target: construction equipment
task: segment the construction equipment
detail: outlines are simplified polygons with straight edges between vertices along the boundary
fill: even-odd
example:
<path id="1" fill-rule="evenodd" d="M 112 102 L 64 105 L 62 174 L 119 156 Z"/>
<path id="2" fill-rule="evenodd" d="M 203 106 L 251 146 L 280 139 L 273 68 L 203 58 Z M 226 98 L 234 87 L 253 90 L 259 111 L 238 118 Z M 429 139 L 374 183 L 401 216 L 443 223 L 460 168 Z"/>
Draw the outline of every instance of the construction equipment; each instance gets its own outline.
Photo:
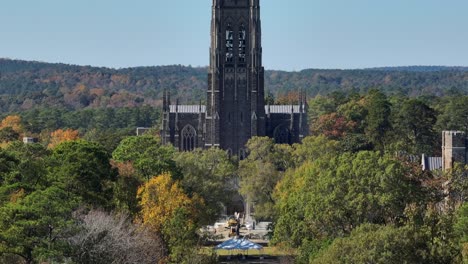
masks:
<path id="1" fill-rule="evenodd" d="M 228 219 L 227 224 L 227 229 L 228 227 L 230 231 L 229 233 L 229 237 L 239 236 L 240 226 L 240 220 L 234 216 L 230 216 Z"/>

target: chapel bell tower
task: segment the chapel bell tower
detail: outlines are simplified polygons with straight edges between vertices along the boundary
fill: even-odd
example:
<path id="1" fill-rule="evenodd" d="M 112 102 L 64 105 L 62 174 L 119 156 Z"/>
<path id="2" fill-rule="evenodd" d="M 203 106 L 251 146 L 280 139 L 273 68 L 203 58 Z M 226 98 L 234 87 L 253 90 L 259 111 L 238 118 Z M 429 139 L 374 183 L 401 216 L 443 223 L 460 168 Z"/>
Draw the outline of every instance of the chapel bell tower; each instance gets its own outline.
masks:
<path id="1" fill-rule="evenodd" d="M 265 136 L 264 70 L 262 63 L 261 28 L 259 0 L 213 0 L 211 30 L 210 65 L 208 77 L 208 83 L 206 117 L 206 134 L 205 147 L 219 147 L 241 158 L 245 157 L 245 145 L 250 138 L 256 136 Z"/>

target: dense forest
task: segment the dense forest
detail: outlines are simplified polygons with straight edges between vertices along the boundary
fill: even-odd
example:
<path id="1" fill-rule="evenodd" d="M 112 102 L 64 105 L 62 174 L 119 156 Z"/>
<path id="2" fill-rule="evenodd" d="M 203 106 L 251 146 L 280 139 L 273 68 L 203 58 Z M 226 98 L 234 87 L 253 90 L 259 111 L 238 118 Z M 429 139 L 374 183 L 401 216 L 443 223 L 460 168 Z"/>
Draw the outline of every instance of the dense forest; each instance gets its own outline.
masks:
<path id="1" fill-rule="evenodd" d="M 214 223 L 220 216 L 222 204 L 227 204 L 238 194 L 254 203 L 255 219 L 273 222 L 269 230 L 270 246 L 289 252 L 280 262 L 301 264 L 324 263 L 396 263 L 463 264 L 468 260 L 468 207 L 466 203 L 468 168 L 466 164 L 456 164 L 452 170 L 423 171 L 419 161 L 422 154 L 440 156 L 442 130 L 468 131 L 468 73 L 465 68 L 418 67 L 347 71 L 329 70 L 307 70 L 295 73 L 267 72 L 268 101 L 274 103 L 291 103 L 298 99 L 295 89 L 304 88 L 308 91 L 309 134 L 301 144 L 279 145 L 269 138 L 254 137 L 247 143 L 249 157 L 240 161 L 220 149 L 196 150 L 192 152 L 179 152 L 174 147 L 161 144 L 158 132 L 160 113 L 155 108 L 159 103 L 159 94 L 165 86 L 188 102 L 192 91 L 201 99 L 205 87 L 206 69 L 177 66 L 124 69 L 119 70 L 4 60 L 0 64 L 1 115 L 0 122 L 0 263 L 156 263 L 215 264 L 219 257 L 205 244 L 214 238 L 211 233 L 202 232 L 202 227 Z M 143 136 L 133 136 L 136 126 L 155 127 Z M 22 144 L 22 136 L 36 136 L 38 143 Z"/>
<path id="2" fill-rule="evenodd" d="M 120 69 L 103 68 L 0 59 L 0 112 L 7 113 L 42 108 L 62 108 L 70 110 L 89 108 L 111 108 L 149 106 L 160 106 L 163 88 L 170 89 L 175 97 L 180 98 L 181 102 L 196 103 L 205 99 L 205 92 L 207 84 L 207 68 L 196 68 L 177 65 L 173 66 L 143 67 Z M 389 95 L 398 94 L 412 97 L 421 96 L 441 96 L 455 93 L 468 94 L 468 68 L 458 67 L 398 67 L 396 68 L 382 68 L 358 70 L 321 70 L 309 69 L 298 72 L 266 71 L 265 76 L 266 90 L 277 98 L 285 95 L 290 92 L 305 89 L 309 96 L 324 95 L 337 91 L 348 93 L 358 92 L 362 94 L 375 87 Z"/>

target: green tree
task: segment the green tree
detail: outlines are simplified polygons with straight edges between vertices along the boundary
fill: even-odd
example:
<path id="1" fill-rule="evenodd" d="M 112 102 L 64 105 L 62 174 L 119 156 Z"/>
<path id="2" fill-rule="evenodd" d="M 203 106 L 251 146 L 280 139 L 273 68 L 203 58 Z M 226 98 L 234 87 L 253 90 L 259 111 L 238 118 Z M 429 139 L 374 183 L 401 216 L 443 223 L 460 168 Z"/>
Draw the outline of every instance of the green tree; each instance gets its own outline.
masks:
<path id="1" fill-rule="evenodd" d="M 27 263 L 38 263 L 41 261 L 60 260 L 65 254 L 67 250 L 67 245 L 64 239 L 68 236 L 72 225 L 71 214 L 78 204 L 78 200 L 72 195 L 56 187 L 51 187 L 44 190 L 36 191 L 25 197 L 13 202 L 9 202 L 0 208 L 0 255 L 15 255 L 21 257 Z"/>
<path id="2" fill-rule="evenodd" d="M 426 104 L 420 100 L 415 99 L 411 99 L 404 102 L 399 110 L 395 124 L 396 133 L 395 137 L 401 142 L 400 146 L 400 150 L 404 150 L 414 154 L 420 154 L 424 153 L 429 154 L 433 153 L 433 150 L 435 145 L 437 136 L 434 132 L 434 126 L 436 122 L 436 114 L 434 110 Z"/>
<path id="3" fill-rule="evenodd" d="M 368 151 L 372 151 L 374 148 L 374 146 L 364 134 L 347 134 L 340 142 L 340 148 L 341 152 L 351 152 Z"/>
<path id="4" fill-rule="evenodd" d="M 311 258 L 310 263 L 313 264 L 317 263 L 324 264 L 367 263 L 384 264 L 395 263 L 412 263 L 416 264 L 421 263 L 430 263 L 425 261 L 425 256 L 421 254 L 421 248 L 424 248 L 424 241 L 415 241 L 411 233 L 406 228 L 397 228 L 390 226 L 382 226 L 365 224 L 353 231 L 349 237 L 337 239 L 316 258 Z"/>
<path id="5" fill-rule="evenodd" d="M 273 139 L 269 138 L 254 137 L 248 141 L 247 146 L 249 152 L 249 156 L 240 162 L 239 168 L 240 184 L 240 193 L 246 197 L 249 201 L 255 203 L 255 215 L 256 219 L 271 219 L 275 216 L 273 193 L 276 185 L 282 178 L 286 170 L 293 165 L 291 153 L 292 149 L 287 145 L 281 145 L 275 144 Z"/>
<path id="6" fill-rule="evenodd" d="M 320 116 L 327 114 L 332 114 L 330 113 L 336 112 L 336 108 L 337 106 L 333 100 L 333 99 L 328 97 L 317 95 L 315 98 L 311 99 L 308 103 L 309 108 L 308 115 L 308 120 L 310 125 L 311 123 L 311 129 L 314 129 L 314 125 Z"/>
<path id="7" fill-rule="evenodd" d="M 414 200 L 413 194 L 414 185 L 406 176 L 409 170 L 398 161 L 386 156 L 382 156 L 376 152 L 368 152 L 364 151 L 356 154 L 346 153 L 336 157 L 324 156 L 313 161 L 305 162 L 301 167 L 287 173 L 283 180 L 278 184 L 275 193 L 279 215 L 275 228 L 274 241 L 279 242 L 283 241 L 290 246 L 297 247 L 301 245 L 303 238 L 321 238 L 325 239 L 339 237 L 347 235 L 356 227 L 364 223 L 386 224 L 391 223 L 398 223 L 403 216 L 406 205 Z"/>
<path id="8" fill-rule="evenodd" d="M 17 171 L 20 160 L 18 159 L 10 153 L 1 148 L 0 149 L 0 206 L 9 200 L 11 195 L 20 190 L 15 186 L 11 186 L 12 179 L 12 175 Z"/>
<path id="9" fill-rule="evenodd" d="M 159 175 L 165 172 L 169 172 L 173 174 L 173 177 L 178 177 L 176 170 L 176 165 L 173 159 L 175 149 L 171 146 L 163 146 L 158 139 L 152 136 L 134 136 L 123 139 L 112 155 L 114 160 L 118 162 L 131 162 L 136 170 L 139 176 L 147 180 L 154 176 Z"/>
<path id="10" fill-rule="evenodd" d="M 468 96 L 456 96 L 454 97 L 450 97 L 444 98 L 441 103 L 439 109 L 441 113 L 438 118 L 437 123 L 437 127 L 439 132 L 445 130 L 459 130 L 463 131 L 468 132 Z"/>
<path id="11" fill-rule="evenodd" d="M 5 150 L 1 148 L 0 149 L 0 184 L 2 185 L 6 184 L 8 179 L 9 179 L 9 174 L 14 170 L 15 170 L 19 162 L 19 160 L 10 153 Z"/>
<path id="12" fill-rule="evenodd" d="M 455 230 L 458 236 L 460 241 L 460 245 L 463 257 L 463 263 L 468 263 L 468 203 L 465 202 L 459 209 L 455 226 Z"/>
<path id="13" fill-rule="evenodd" d="M 124 138 L 134 133 L 134 129 L 128 130 L 130 129 L 107 129 L 103 130 L 95 129 L 90 129 L 84 134 L 83 139 L 88 141 L 95 142 L 104 146 L 109 153 L 112 153 L 117 147 Z"/>
<path id="14" fill-rule="evenodd" d="M 20 138 L 20 134 L 11 127 L 7 127 L 0 129 L 0 142 L 9 142 L 18 140 Z"/>
<path id="15" fill-rule="evenodd" d="M 124 163 L 120 163 L 112 162 L 114 167 L 118 169 L 119 174 L 114 190 L 114 202 L 116 206 L 120 211 L 125 212 L 129 214 L 134 217 L 138 214 L 139 210 L 137 192 L 138 188 L 143 184 L 143 181 L 137 176 L 132 164 L 128 162 Z"/>
<path id="16" fill-rule="evenodd" d="M 114 182 L 116 181 L 117 171 L 110 166 L 110 156 L 104 148 L 98 144 L 81 140 L 76 141 L 70 141 L 59 144 L 52 152 L 49 170 L 49 176 L 52 181 L 62 187 L 65 191 L 83 198 L 84 202 L 91 205 L 106 207 L 110 207 L 112 202 Z"/>
<path id="17" fill-rule="evenodd" d="M 311 136 L 304 138 L 301 144 L 297 144 L 293 145 L 293 151 L 292 155 L 296 167 L 300 166 L 306 161 L 312 161 L 320 158 L 326 156 L 332 157 L 339 154 L 340 149 L 339 142 L 334 140 L 327 139 L 323 134 L 319 136 Z"/>
<path id="18" fill-rule="evenodd" d="M 337 109 L 337 113 L 342 116 L 343 116 L 348 120 L 355 122 L 356 126 L 355 127 L 355 133 L 364 133 L 365 125 L 365 120 L 368 113 L 366 107 L 366 98 L 361 96 L 357 96 L 356 98 L 351 97 L 347 103 L 339 105 Z"/>
<path id="19" fill-rule="evenodd" d="M 18 163 L 14 170 L 10 173 L 8 178 L 5 182 L 4 187 L 12 188 L 17 190 L 21 189 L 29 193 L 35 190 L 44 188 L 48 186 L 47 173 L 47 162 L 50 152 L 42 145 L 37 143 L 31 144 L 24 144 L 18 141 L 19 142 L 14 142 L 8 146 L 7 151 L 17 159 Z"/>
<path id="20" fill-rule="evenodd" d="M 365 105 L 367 113 L 366 119 L 365 121 L 367 125 L 365 129 L 365 133 L 369 139 L 377 149 L 383 151 L 385 146 L 385 141 L 388 131 L 391 130 L 391 124 L 390 120 L 391 112 L 391 106 L 385 94 L 378 90 L 370 90 L 366 98 L 366 105 Z"/>
<path id="21" fill-rule="evenodd" d="M 236 165 L 230 158 L 226 151 L 215 148 L 205 150 L 198 149 L 192 152 L 181 152 L 176 155 L 175 161 L 184 178 L 181 181 L 181 186 L 188 195 L 192 197 L 196 194 L 204 200 L 205 208 L 201 209 L 204 224 L 209 224 L 216 220 L 222 210 L 222 206 L 230 202 L 236 188 L 235 178 L 236 174 Z"/>
<path id="22" fill-rule="evenodd" d="M 460 237 L 462 243 L 468 243 L 468 203 L 464 203 L 458 210 L 458 218 L 456 226 L 456 229 Z"/>

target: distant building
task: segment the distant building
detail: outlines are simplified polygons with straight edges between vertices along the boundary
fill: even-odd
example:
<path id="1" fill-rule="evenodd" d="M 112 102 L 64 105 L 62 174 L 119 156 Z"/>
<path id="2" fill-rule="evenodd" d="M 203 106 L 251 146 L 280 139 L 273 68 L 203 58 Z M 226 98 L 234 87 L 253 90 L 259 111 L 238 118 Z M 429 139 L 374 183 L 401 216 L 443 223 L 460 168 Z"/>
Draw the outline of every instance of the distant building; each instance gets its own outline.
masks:
<path id="1" fill-rule="evenodd" d="M 424 154 L 422 156 L 422 169 L 425 171 L 429 171 L 440 170 L 443 168 L 442 163 L 442 157 L 429 157 Z"/>
<path id="2" fill-rule="evenodd" d="M 139 136 L 143 135 L 151 129 L 152 128 L 141 127 L 137 127 L 136 131 L 136 135 Z"/>
<path id="3" fill-rule="evenodd" d="M 164 92 L 163 113 L 163 120 L 161 130 L 161 137 L 164 143 L 173 145 L 182 151 L 191 151 L 196 148 L 219 147 L 242 159 L 246 155 L 245 146 L 249 139 L 256 136 L 267 136 L 275 139 L 276 143 L 290 144 L 300 142 L 308 133 L 306 94 L 301 91 L 297 105 L 265 105 L 264 80 L 264 68 L 262 64 L 262 53 L 260 7 L 260 0 L 213 0 L 212 13 L 210 60 L 206 105 L 191 105 L 171 104 L 169 92 Z"/>
<path id="4" fill-rule="evenodd" d="M 38 139 L 37 138 L 29 137 L 23 137 L 23 142 L 24 144 L 28 144 L 37 143 L 38 141 Z"/>
<path id="5" fill-rule="evenodd" d="M 467 144 L 468 140 L 467 136 L 465 132 L 457 131 L 444 131 L 443 133 L 442 142 L 443 146 L 442 147 L 442 165 L 444 170 L 452 169 L 455 162 L 466 164 L 468 160 Z"/>
<path id="6" fill-rule="evenodd" d="M 457 163 L 468 164 L 468 151 L 467 153 L 468 139 L 466 133 L 461 131 L 442 131 L 442 157 L 426 157 L 424 154 L 422 157 L 422 164 L 423 170 L 428 170 L 432 171 L 441 169 L 444 170 L 448 170 L 453 168 L 453 164 L 457 162 Z"/>

